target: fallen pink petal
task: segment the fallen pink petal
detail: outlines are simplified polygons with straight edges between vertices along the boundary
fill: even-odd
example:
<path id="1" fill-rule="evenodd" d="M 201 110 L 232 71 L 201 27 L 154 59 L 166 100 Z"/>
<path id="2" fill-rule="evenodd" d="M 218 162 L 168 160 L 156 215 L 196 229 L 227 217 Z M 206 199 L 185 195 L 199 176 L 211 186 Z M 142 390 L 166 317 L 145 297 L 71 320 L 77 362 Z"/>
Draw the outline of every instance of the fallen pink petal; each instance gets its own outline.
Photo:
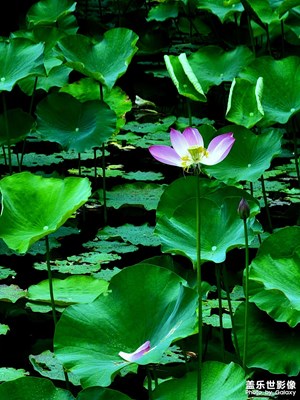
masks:
<path id="1" fill-rule="evenodd" d="M 204 142 L 202 136 L 196 128 L 187 127 L 182 133 L 174 129 L 171 129 L 170 134 L 170 138 L 172 146 L 156 145 L 150 146 L 149 150 L 151 154 L 156 160 L 166 164 L 180 167 L 187 171 L 192 166 L 199 168 L 201 164 L 208 165 L 214 165 L 224 160 L 229 153 L 235 141 L 232 133 L 226 133 L 213 138 L 206 149 L 204 146 Z"/>
<path id="2" fill-rule="evenodd" d="M 150 342 L 151 341 L 147 341 L 143 344 L 136 350 L 132 353 L 126 353 L 121 351 L 118 355 L 124 359 L 125 361 L 132 362 L 136 361 L 149 351 L 151 347 Z"/>

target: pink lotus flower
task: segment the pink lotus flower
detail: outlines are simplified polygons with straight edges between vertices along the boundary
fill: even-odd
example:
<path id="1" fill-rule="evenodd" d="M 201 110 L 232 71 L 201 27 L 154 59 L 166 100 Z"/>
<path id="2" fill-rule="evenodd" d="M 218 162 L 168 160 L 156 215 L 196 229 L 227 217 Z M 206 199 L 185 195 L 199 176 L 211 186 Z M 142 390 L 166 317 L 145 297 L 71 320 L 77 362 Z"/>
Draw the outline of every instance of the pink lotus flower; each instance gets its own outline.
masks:
<path id="1" fill-rule="evenodd" d="M 150 345 L 150 341 L 146 341 L 145 343 L 140 346 L 137 350 L 132 353 L 126 353 L 121 351 L 118 355 L 124 359 L 124 360 L 129 362 L 133 362 L 135 361 L 141 357 L 150 350 L 151 346 Z"/>
<path id="2" fill-rule="evenodd" d="M 235 140 L 232 133 L 228 133 L 217 136 L 211 141 L 206 149 L 204 146 L 203 138 L 197 129 L 188 127 L 184 130 L 182 134 L 178 131 L 172 128 L 170 134 L 170 139 L 173 147 L 161 145 L 150 146 L 149 151 L 154 158 L 159 161 L 166 164 L 181 167 L 185 170 L 188 170 L 190 166 L 200 167 L 200 164 L 209 165 L 214 165 L 222 161 L 228 154 L 232 147 Z"/>

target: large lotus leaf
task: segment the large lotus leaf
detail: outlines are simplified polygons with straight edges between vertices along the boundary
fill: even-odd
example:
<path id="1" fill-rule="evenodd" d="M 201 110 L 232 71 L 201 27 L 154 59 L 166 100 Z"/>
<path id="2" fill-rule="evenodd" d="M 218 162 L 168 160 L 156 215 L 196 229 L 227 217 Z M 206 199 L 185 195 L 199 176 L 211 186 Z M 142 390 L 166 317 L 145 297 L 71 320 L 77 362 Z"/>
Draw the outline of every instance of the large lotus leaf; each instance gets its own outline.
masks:
<path id="1" fill-rule="evenodd" d="M 12 109 L 7 111 L 6 119 L 3 113 L 0 116 L 0 145 L 14 144 L 20 141 L 26 137 L 30 132 L 33 125 L 34 121 L 33 117 L 29 114 L 20 109 Z"/>
<path id="2" fill-rule="evenodd" d="M 271 235 L 262 243 L 257 256 L 251 263 L 249 281 L 249 291 L 250 301 L 254 302 L 260 309 L 267 312 L 275 321 L 288 323 L 291 327 L 295 327 L 300 321 L 300 290 L 299 286 L 300 274 L 300 227 L 286 227 Z"/>
<path id="3" fill-rule="evenodd" d="M 205 102 L 207 100 L 200 83 L 195 74 L 189 62 L 185 53 L 183 53 L 178 56 L 169 55 L 165 55 L 164 58 L 166 65 L 167 69 L 172 80 L 178 91 L 178 93 L 193 100 Z"/>
<path id="4" fill-rule="evenodd" d="M 83 387 L 96 386 L 108 386 L 116 374 L 124 367 L 133 364 L 125 361 L 118 355 L 120 351 L 132 352 L 148 340 L 151 342 L 151 349 L 135 362 L 142 365 L 159 362 L 163 354 L 174 340 L 191 335 L 194 331 L 196 320 L 196 309 L 197 295 L 193 290 L 183 286 L 184 280 L 172 272 L 166 269 L 147 264 L 140 264 L 122 270 L 112 278 L 109 287 L 109 295 L 99 296 L 93 303 L 70 306 L 63 313 L 57 325 L 54 339 L 55 353 L 64 366 L 80 377 Z"/>
<path id="5" fill-rule="evenodd" d="M 60 388 L 56 388 L 50 380 L 42 378 L 32 377 L 23 377 L 15 380 L 3 383 L 0 386 L 0 399 L 18 400 L 22 399 L 23 400 L 75 400 L 72 394 L 68 391 Z"/>
<path id="6" fill-rule="evenodd" d="M 285 374 L 289 376 L 297 376 L 300 371 L 300 336 L 298 330 L 290 327 L 286 324 L 276 322 L 264 312 L 258 309 L 255 305 L 250 303 L 249 306 L 247 360 L 246 365 L 250 368 L 260 368 L 268 371 L 274 374 Z M 245 311 L 244 302 L 237 309 L 234 315 L 234 321 L 236 333 L 238 341 L 239 349 L 243 349 L 244 343 Z"/>
<path id="7" fill-rule="evenodd" d="M 254 17 L 255 21 L 260 23 L 263 27 L 263 24 L 277 23 L 280 22 L 278 13 L 276 9 L 278 5 L 278 3 L 282 3 L 282 1 L 272 0 L 242 0 L 243 5 L 249 14 Z"/>
<path id="8" fill-rule="evenodd" d="M 55 294 L 55 303 L 59 306 L 65 306 L 78 303 L 87 303 L 92 301 L 99 295 L 106 292 L 108 284 L 107 282 L 101 279 L 96 279 L 90 276 L 71 276 L 65 279 L 53 279 L 53 290 Z M 28 288 L 28 299 L 32 301 L 46 303 L 50 304 L 51 302 L 49 291 L 49 283 L 47 279 L 41 282 Z"/>
<path id="9" fill-rule="evenodd" d="M 219 85 L 223 82 L 231 81 L 241 70 L 253 60 L 253 54 L 246 46 L 239 46 L 230 51 L 224 51 L 221 47 L 209 45 L 211 46 L 205 46 L 196 52 L 191 54 L 188 59 L 190 65 L 202 87 L 205 94 L 209 89 L 209 88 L 215 85 Z"/>
<path id="10" fill-rule="evenodd" d="M 18 84 L 21 90 L 29 96 L 33 94 L 34 90 L 40 89 L 47 92 L 53 87 L 61 87 L 67 84 L 69 76 L 72 70 L 64 65 L 53 66 L 49 72 L 47 76 L 42 76 L 38 77 L 37 82 L 35 76 L 30 76 L 19 81 Z"/>
<path id="11" fill-rule="evenodd" d="M 115 28 L 105 32 L 103 40 L 99 43 L 95 44 L 88 37 L 81 35 L 70 35 L 60 40 L 59 46 L 67 62 L 67 66 L 69 66 L 75 70 L 98 81 L 110 89 L 113 87 L 117 79 L 125 73 L 129 64 L 137 49 L 136 44 L 138 37 L 132 30 L 125 28 Z"/>
<path id="12" fill-rule="evenodd" d="M 43 62 L 42 58 L 44 47 L 43 43 L 33 44 L 31 40 L 20 38 L 14 38 L 4 41 L 0 41 L 0 58 L 6 62 L 0 62 L 0 91 L 11 91 L 17 81 L 33 74 L 37 75 L 44 73 L 42 66 Z"/>
<path id="13" fill-rule="evenodd" d="M 132 109 L 132 103 L 130 99 L 122 89 L 118 87 L 114 87 L 109 91 L 104 85 L 103 90 L 103 99 L 116 114 L 118 119 L 117 120 L 117 128 L 123 127 L 126 121 L 125 118 L 126 113 Z M 69 85 L 65 85 L 60 91 L 61 92 L 68 93 L 77 99 L 82 102 L 99 99 L 99 84 L 94 80 L 90 78 L 84 78 Z"/>
<path id="14" fill-rule="evenodd" d="M 131 398 L 124 394 L 115 390 L 105 388 L 97 387 L 91 387 L 85 389 L 80 392 L 79 393 L 76 399 L 79 400 L 131 400 Z"/>
<path id="15" fill-rule="evenodd" d="M 287 122 L 291 116 L 297 113 L 300 109 L 300 57 L 292 56 L 279 60 L 275 60 L 269 56 L 258 58 L 240 73 L 240 77 L 244 78 L 254 83 L 259 77 L 263 77 L 264 89 L 262 99 L 262 105 L 264 112 L 264 118 L 260 121 L 258 125 L 263 126 L 269 126 L 277 122 L 283 124 Z"/>
<path id="16" fill-rule="evenodd" d="M 47 25 L 55 23 L 60 19 L 75 11 L 76 6 L 76 2 L 72 0 L 41 0 L 30 8 L 27 14 L 27 22 L 30 27 L 37 25 Z"/>
<path id="17" fill-rule="evenodd" d="M 286 12 L 291 10 L 291 9 L 295 7 L 300 6 L 300 1 L 298 0 L 283 0 L 276 10 L 279 16 L 279 17 L 283 16 Z"/>
<path id="18" fill-rule="evenodd" d="M 233 3 L 232 5 L 230 1 L 218 0 L 196 0 L 196 5 L 198 9 L 206 10 L 217 16 L 221 21 L 222 23 L 227 19 L 228 19 L 235 13 L 241 13 L 245 10 L 244 9 L 241 3 L 231 2 Z"/>
<path id="19" fill-rule="evenodd" d="M 245 389 L 246 382 L 243 369 L 238 365 L 231 362 L 230 364 L 226 364 L 216 361 L 207 361 L 202 364 L 202 383 L 201 398 L 204 400 L 214 400 L 218 399 L 227 400 L 237 399 L 242 400 L 246 400 L 247 396 Z M 159 385 L 157 389 L 154 392 L 154 400 L 172 400 L 175 398 L 178 400 L 195 400 L 197 397 L 197 373 L 196 371 L 187 373 L 184 377 L 177 379 L 173 379 Z"/>
<path id="20" fill-rule="evenodd" d="M 215 177 L 229 184 L 233 184 L 237 182 L 246 180 L 254 183 L 269 167 L 273 158 L 281 152 L 281 146 L 282 132 L 278 130 L 272 129 L 258 135 L 243 127 L 235 125 L 229 125 L 219 130 L 218 134 L 229 132 L 234 132 L 235 142 L 228 156 L 219 164 L 213 166 L 205 167 L 205 171 Z"/>
<path id="21" fill-rule="evenodd" d="M 29 172 L 22 172 L 3 178 L 0 182 L 0 189 L 2 196 L 2 212 L 0 218 L 0 236 L 10 248 L 21 253 L 25 253 L 31 245 L 43 237 L 55 231 L 82 205 L 87 201 L 91 193 L 90 181 L 86 178 L 75 178 L 71 177 L 63 179 L 53 178 L 46 178 L 32 174 Z"/>
<path id="22" fill-rule="evenodd" d="M 147 21 L 154 21 L 152 20 L 159 21 L 164 21 L 170 18 L 177 18 L 178 16 L 179 8 L 179 4 L 176 2 L 171 1 L 173 2 L 161 3 L 151 8 L 148 14 Z"/>
<path id="23" fill-rule="evenodd" d="M 256 201 L 243 190 L 232 187 L 221 186 L 217 188 L 217 184 L 206 179 L 200 179 L 200 228 L 201 260 L 219 263 L 225 260 L 227 251 L 235 247 L 241 246 L 245 244 L 243 224 L 237 212 L 237 207 L 242 197 L 246 198 L 250 204 L 252 216 L 247 220 L 250 242 L 253 240 L 256 227 L 254 215 L 260 211 Z M 157 207 L 157 219 L 156 232 L 159 236 L 162 244 L 162 251 L 184 255 L 191 259 L 194 264 L 196 260 L 196 193 L 197 177 L 180 178 L 166 188 Z"/>
<path id="24" fill-rule="evenodd" d="M 253 127 L 255 124 L 263 118 L 264 114 L 261 102 L 261 98 L 263 93 L 263 78 L 258 78 L 256 83 L 254 84 L 242 78 L 234 78 L 230 90 L 226 113 L 226 119 L 236 124 L 249 128 Z"/>
<path id="25" fill-rule="evenodd" d="M 83 103 L 69 95 L 65 93 L 54 93 L 49 95 L 38 104 L 36 112 L 37 118 L 37 130 L 42 139 L 60 143 L 65 149 L 80 152 L 96 147 L 100 146 L 110 138 L 116 129 L 116 116 L 109 106 L 100 100 L 90 101 Z"/>

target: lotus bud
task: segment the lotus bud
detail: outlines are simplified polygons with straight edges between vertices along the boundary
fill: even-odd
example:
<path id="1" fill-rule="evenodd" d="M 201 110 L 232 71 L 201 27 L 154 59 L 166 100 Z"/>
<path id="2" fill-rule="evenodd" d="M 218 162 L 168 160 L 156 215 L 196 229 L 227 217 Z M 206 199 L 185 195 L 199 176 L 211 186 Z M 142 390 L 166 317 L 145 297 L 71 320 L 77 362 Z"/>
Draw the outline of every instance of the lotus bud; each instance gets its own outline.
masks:
<path id="1" fill-rule="evenodd" d="M 250 208 L 248 203 L 246 199 L 242 198 L 242 199 L 239 204 L 238 209 L 239 210 L 237 210 L 241 219 L 246 220 L 250 215 Z"/>

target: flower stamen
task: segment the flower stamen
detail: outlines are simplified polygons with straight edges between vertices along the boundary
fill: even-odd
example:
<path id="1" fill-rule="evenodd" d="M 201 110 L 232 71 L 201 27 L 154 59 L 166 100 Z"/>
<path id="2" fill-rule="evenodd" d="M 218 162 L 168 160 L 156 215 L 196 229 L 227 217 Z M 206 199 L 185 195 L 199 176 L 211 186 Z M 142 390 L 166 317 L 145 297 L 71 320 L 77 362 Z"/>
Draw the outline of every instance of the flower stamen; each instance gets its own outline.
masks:
<path id="1" fill-rule="evenodd" d="M 198 146 L 193 146 L 188 148 L 188 151 L 190 154 L 194 163 L 196 164 L 200 162 L 203 158 L 204 157 L 208 157 L 209 152 L 204 147 Z"/>

